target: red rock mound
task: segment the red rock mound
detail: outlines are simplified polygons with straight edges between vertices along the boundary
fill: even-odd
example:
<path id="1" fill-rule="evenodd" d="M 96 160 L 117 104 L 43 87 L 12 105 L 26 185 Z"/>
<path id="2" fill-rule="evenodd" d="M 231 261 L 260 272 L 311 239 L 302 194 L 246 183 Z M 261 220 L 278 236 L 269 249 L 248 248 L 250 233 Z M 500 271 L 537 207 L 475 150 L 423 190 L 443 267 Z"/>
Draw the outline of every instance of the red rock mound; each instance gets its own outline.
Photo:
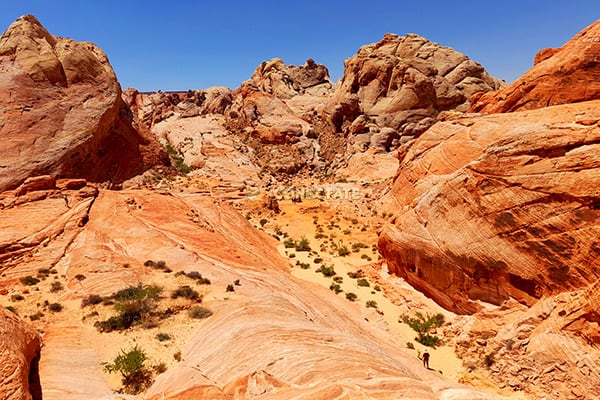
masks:
<path id="1" fill-rule="evenodd" d="M 154 140 L 141 135 L 132 126 L 130 112 L 121 99 L 120 86 L 105 54 L 96 45 L 53 36 L 31 15 L 20 18 L 10 26 L 0 39 L 0 108 L 4 110 L 0 117 L 0 191 L 16 187 L 28 177 L 48 173 L 64 177 L 82 177 L 94 181 L 121 181 L 144 170 L 148 165 L 158 162 L 158 147 Z"/>
<path id="2" fill-rule="evenodd" d="M 390 269 L 421 289 L 447 308 L 460 312 L 472 312 L 478 309 L 477 300 L 500 304 L 511 296 L 530 305 L 545 295 L 583 287 L 600 278 L 600 270 L 595 262 L 600 254 L 596 239 L 600 233 L 600 138 L 600 100 L 518 113 L 487 116 L 482 118 L 464 118 L 437 124 L 417 140 L 402 162 L 392 190 L 395 214 L 393 222 L 385 226 L 379 242 L 380 250 L 389 262 Z"/>
<path id="3" fill-rule="evenodd" d="M 600 64 L 598 56 L 600 52 L 600 21 L 597 21 L 579 33 L 559 49 L 543 49 L 536 55 L 533 67 L 513 83 L 505 88 L 498 91 L 484 94 L 478 98 L 473 98 L 473 105 L 470 111 L 477 112 L 492 113 L 511 112 L 521 110 L 528 110 L 555 105 L 586 101 L 600 98 Z"/>

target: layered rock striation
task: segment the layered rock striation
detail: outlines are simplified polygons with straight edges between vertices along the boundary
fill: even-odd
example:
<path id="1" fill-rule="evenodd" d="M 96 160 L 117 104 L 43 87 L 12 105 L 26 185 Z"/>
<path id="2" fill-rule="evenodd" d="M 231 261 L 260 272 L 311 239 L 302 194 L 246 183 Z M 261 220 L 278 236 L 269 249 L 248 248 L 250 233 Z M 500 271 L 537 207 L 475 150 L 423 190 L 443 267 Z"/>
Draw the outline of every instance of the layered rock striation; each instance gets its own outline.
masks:
<path id="1" fill-rule="evenodd" d="M 40 354 L 40 339 L 38 333 L 31 327 L 26 324 L 16 315 L 2 307 L 0 313 L 0 400 L 41 400 L 41 390 L 38 372 L 38 366 Z"/>
<path id="2" fill-rule="evenodd" d="M 0 39 L 0 140 L 2 144 L 2 155 L 0 159 L 0 191 L 16 187 L 29 176 L 51 173 L 63 177 L 82 177 L 95 181 L 119 182 L 139 172 L 160 160 L 157 144 L 153 138 L 142 135 L 134 129 L 130 112 L 121 99 L 121 89 L 106 55 L 92 43 L 80 42 L 51 35 L 34 16 L 28 15 L 20 18 L 12 24 Z"/>
<path id="3" fill-rule="evenodd" d="M 473 312 L 478 309 L 477 300 L 500 304 L 512 296 L 530 305 L 545 295 L 582 287 L 600 278 L 600 269 L 593 263 L 600 251 L 594 239 L 600 230 L 598 222 L 600 197 L 597 184 L 600 180 L 599 101 L 574 104 L 531 111 L 472 118 L 468 117 L 437 124 L 425 133 L 408 152 L 401 164 L 391 192 L 395 216 L 393 222 L 386 225 L 380 239 L 380 250 L 389 261 L 391 269 L 430 295 L 447 308 L 460 312 Z"/>

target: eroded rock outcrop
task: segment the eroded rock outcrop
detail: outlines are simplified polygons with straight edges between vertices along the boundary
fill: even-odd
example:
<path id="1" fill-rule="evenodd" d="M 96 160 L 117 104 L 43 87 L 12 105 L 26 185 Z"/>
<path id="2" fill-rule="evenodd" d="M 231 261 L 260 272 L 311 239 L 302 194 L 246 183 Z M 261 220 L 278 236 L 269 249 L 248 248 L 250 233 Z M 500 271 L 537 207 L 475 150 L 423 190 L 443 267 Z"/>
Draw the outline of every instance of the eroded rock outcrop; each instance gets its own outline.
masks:
<path id="1" fill-rule="evenodd" d="M 107 181 L 119 182 L 160 161 L 158 145 L 151 136 L 143 136 L 133 128 L 130 110 L 122 103 L 120 86 L 105 54 L 94 44 L 52 36 L 35 17 L 29 15 L 18 18 L 0 38 L 0 141 L 2 145 L 0 160 L 0 191 L 16 187 L 28 177 L 48 173 L 64 177 L 82 177 L 94 181 Z"/>
<path id="2" fill-rule="evenodd" d="M 468 111 L 470 97 L 477 92 L 485 92 L 503 87 L 503 82 L 490 76 L 481 65 L 453 49 L 439 45 L 415 34 L 409 34 L 404 37 L 387 33 L 380 42 L 361 47 L 357 54 L 346 60 L 344 76 L 336 90 L 326 112 L 335 132 L 348 136 L 349 143 L 359 147 L 372 146 L 384 151 L 396 148 L 402 143 L 419 135 L 436 122 L 440 112 L 449 110 Z"/>
<path id="3" fill-rule="evenodd" d="M 247 137 L 249 146 L 254 149 L 258 163 L 274 172 L 294 173 L 307 166 L 315 167 L 319 162 L 317 137 L 313 124 L 313 120 L 333 89 L 326 67 L 316 63 L 310 59 L 302 66 L 285 65 L 281 59 L 274 59 L 267 62 L 263 62 L 255 71 L 250 80 L 246 81 L 236 92 L 234 102 L 226 114 L 228 129 Z"/>
<path id="4" fill-rule="evenodd" d="M 41 400 L 41 388 L 37 369 L 40 355 L 40 339 L 38 333 L 31 327 L 27 325 L 14 314 L 1 307 L 0 313 L 0 400 Z"/>
<path id="5" fill-rule="evenodd" d="M 586 101 L 600 98 L 600 65 L 597 60 L 600 52 L 600 21 L 597 21 L 579 33 L 559 49 L 543 49 L 535 57 L 534 66 L 521 77 L 505 88 L 496 92 L 487 93 L 475 99 L 470 111 L 488 113 L 496 113 L 535 109 L 555 105 Z"/>
<path id="6" fill-rule="evenodd" d="M 599 279 L 600 270 L 594 263 L 600 252 L 595 239 L 600 232 L 599 218 L 600 146 L 600 101 L 572 104 L 525 112 L 459 119 L 437 124 L 425 133 L 410 149 L 401 164 L 391 194 L 395 215 L 393 223 L 386 224 L 380 239 L 380 250 L 390 263 L 391 268 L 448 308 L 464 313 L 478 310 L 477 300 L 498 304 L 512 297 L 530 305 L 543 296 L 583 287 Z"/>

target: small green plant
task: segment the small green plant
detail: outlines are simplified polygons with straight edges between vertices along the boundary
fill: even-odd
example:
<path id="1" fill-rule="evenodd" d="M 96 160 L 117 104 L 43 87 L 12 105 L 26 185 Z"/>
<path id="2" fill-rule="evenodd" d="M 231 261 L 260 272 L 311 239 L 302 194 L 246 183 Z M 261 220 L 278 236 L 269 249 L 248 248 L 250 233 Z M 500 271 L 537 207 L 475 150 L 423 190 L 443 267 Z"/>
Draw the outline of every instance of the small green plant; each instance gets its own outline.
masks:
<path id="1" fill-rule="evenodd" d="M 194 306 L 188 310 L 188 314 L 191 318 L 198 319 L 204 319 L 210 317 L 213 313 L 210 309 L 200 306 Z"/>
<path id="2" fill-rule="evenodd" d="M 36 321 L 42 318 L 44 315 L 43 313 L 38 311 L 34 314 L 30 315 L 29 317 L 31 321 Z"/>
<path id="3" fill-rule="evenodd" d="M 378 306 L 376 301 L 374 300 L 370 300 L 366 301 L 366 307 L 369 308 L 377 308 Z"/>
<path id="4" fill-rule="evenodd" d="M 284 241 L 284 247 L 287 248 L 292 248 L 296 247 L 296 245 L 295 240 L 294 240 L 290 238 L 285 240 Z"/>
<path id="5" fill-rule="evenodd" d="M 55 281 L 51 283 L 51 285 L 50 292 L 55 293 L 60 291 L 64 289 L 64 288 L 61 282 L 57 281 Z"/>
<path id="6" fill-rule="evenodd" d="M 436 335 L 432 335 L 430 332 L 433 328 L 441 326 L 445 320 L 444 315 L 440 313 L 432 315 L 429 314 L 425 315 L 419 312 L 415 312 L 415 317 L 410 317 L 407 315 L 401 315 L 400 321 L 409 325 L 412 329 L 416 331 L 418 335 L 415 339 L 418 342 L 426 346 L 434 347 L 439 344 L 440 340 Z"/>
<path id="7" fill-rule="evenodd" d="M 355 272 L 351 271 L 347 273 L 348 276 L 353 279 L 357 279 L 365 277 L 364 276 L 364 272 L 361 270 L 359 270 Z"/>
<path id="8" fill-rule="evenodd" d="M 11 305 L 5 307 L 6 309 L 7 310 L 13 313 L 16 313 L 17 311 L 15 307 L 13 306 L 9 306 Z"/>
<path id="9" fill-rule="evenodd" d="M 196 271 L 191 271 L 187 273 L 183 272 L 185 273 L 182 274 L 191 279 L 196 280 L 202 279 L 202 276 L 200 272 Z"/>
<path id="10" fill-rule="evenodd" d="M 82 274 L 76 274 L 74 278 L 79 281 L 82 281 L 86 279 L 86 276 Z"/>
<path id="11" fill-rule="evenodd" d="M 92 294 L 87 297 L 83 299 L 82 298 L 81 308 L 85 307 L 89 305 L 94 305 L 102 303 L 104 299 L 101 295 Z"/>
<path id="12" fill-rule="evenodd" d="M 376 285 L 372 288 L 376 291 L 381 291 L 381 287 L 378 285 Z"/>
<path id="13" fill-rule="evenodd" d="M 338 256 L 342 256 L 342 257 L 346 256 L 350 254 L 350 252 L 348 249 L 345 245 L 342 245 L 337 248 L 337 250 Z"/>
<path id="14" fill-rule="evenodd" d="M 338 283 L 342 283 L 343 281 L 343 277 L 341 276 L 334 276 L 333 279 L 334 282 Z"/>
<path id="15" fill-rule="evenodd" d="M 358 297 L 355 293 L 349 292 L 347 293 L 346 294 L 346 299 L 350 301 L 356 301 Z"/>
<path id="16" fill-rule="evenodd" d="M 305 237 L 302 237 L 296 244 L 295 249 L 300 252 L 309 251 L 311 250 L 310 244 L 309 240 Z"/>
<path id="17" fill-rule="evenodd" d="M 343 291 L 340 285 L 336 283 L 332 283 L 329 287 L 329 289 L 333 291 L 337 294 Z"/>
<path id="18" fill-rule="evenodd" d="M 176 164 L 174 165 L 177 170 L 179 174 L 184 175 L 188 173 L 192 170 L 184 161 L 183 157 L 179 153 L 178 151 L 173 148 L 171 144 L 167 144 L 166 149 L 167 147 L 167 152 L 170 158 L 171 164 Z"/>
<path id="19" fill-rule="evenodd" d="M 321 272 L 325 277 L 331 277 L 335 275 L 336 275 L 333 264 L 328 266 L 322 265 L 321 267 L 317 269 L 317 272 Z"/>
<path id="20" fill-rule="evenodd" d="M 29 286 L 33 286 L 40 282 L 41 281 L 37 278 L 29 275 L 30 276 L 27 276 L 20 278 L 20 282 L 24 285 Z"/>
<path id="21" fill-rule="evenodd" d="M 148 388 L 152 382 L 152 373 L 145 365 L 147 358 L 146 353 L 136 345 L 128 351 L 123 350 L 115 357 L 112 363 L 103 363 L 104 370 L 108 373 L 120 373 L 122 377 L 122 383 L 126 393 L 133 394 L 137 394 Z"/>
<path id="22" fill-rule="evenodd" d="M 47 305 L 49 311 L 55 312 L 59 312 L 63 310 L 63 306 L 59 303 L 51 303 Z"/>
<path id="23" fill-rule="evenodd" d="M 234 285 L 232 284 L 228 284 L 226 288 L 226 292 L 234 292 L 235 290 Z"/>
<path id="24" fill-rule="evenodd" d="M 170 340 L 171 338 L 169 334 L 165 333 L 159 333 L 155 336 L 157 340 L 161 342 Z"/>
<path id="25" fill-rule="evenodd" d="M 360 287 L 370 287 L 370 284 L 368 280 L 364 278 L 361 278 L 357 280 L 357 285 Z"/>
<path id="26" fill-rule="evenodd" d="M 188 285 L 184 285 L 179 287 L 171 294 L 171 299 L 176 299 L 180 297 L 186 298 L 192 300 L 198 300 L 200 297 L 199 293 Z"/>

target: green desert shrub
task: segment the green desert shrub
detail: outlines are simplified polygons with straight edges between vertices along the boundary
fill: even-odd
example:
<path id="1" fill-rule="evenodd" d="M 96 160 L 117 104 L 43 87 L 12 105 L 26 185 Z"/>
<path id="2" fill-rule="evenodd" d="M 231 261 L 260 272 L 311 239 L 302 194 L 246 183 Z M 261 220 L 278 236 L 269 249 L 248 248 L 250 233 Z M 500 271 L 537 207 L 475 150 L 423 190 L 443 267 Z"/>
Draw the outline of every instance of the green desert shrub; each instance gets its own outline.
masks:
<path id="1" fill-rule="evenodd" d="M 191 318 L 198 319 L 204 319 L 209 317 L 213 314 L 211 310 L 207 308 L 200 306 L 194 306 L 188 310 L 188 314 Z"/>
<path id="2" fill-rule="evenodd" d="M 188 285 L 184 285 L 179 287 L 171 294 L 171 298 L 176 299 L 181 297 L 186 298 L 192 300 L 198 300 L 200 297 L 199 293 Z"/>
<path id="3" fill-rule="evenodd" d="M 21 278 L 20 277 L 20 282 L 24 285 L 29 286 L 33 286 L 40 282 L 41 281 L 37 278 L 29 275 Z"/>
<path id="4" fill-rule="evenodd" d="M 137 394 L 147 389 L 152 382 L 152 372 L 146 366 L 147 356 L 145 352 L 136 345 L 128 351 L 123 350 L 114 358 L 112 363 L 103 363 L 104 370 L 108 373 L 117 373 L 121 374 L 124 391 L 129 394 Z"/>
<path id="5" fill-rule="evenodd" d="M 368 280 L 363 278 L 361 278 L 357 280 L 357 285 L 360 287 L 370 287 L 370 284 Z"/>
<path id="6" fill-rule="evenodd" d="M 411 328 L 417 332 L 416 341 L 426 346 L 434 347 L 441 342 L 440 338 L 435 335 L 430 333 L 433 328 L 441 326 L 444 323 L 445 319 L 443 314 L 439 313 L 432 315 L 428 314 L 424 315 L 420 312 L 416 312 L 414 318 L 407 315 L 400 315 L 400 321 L 408 324 Z"/>

